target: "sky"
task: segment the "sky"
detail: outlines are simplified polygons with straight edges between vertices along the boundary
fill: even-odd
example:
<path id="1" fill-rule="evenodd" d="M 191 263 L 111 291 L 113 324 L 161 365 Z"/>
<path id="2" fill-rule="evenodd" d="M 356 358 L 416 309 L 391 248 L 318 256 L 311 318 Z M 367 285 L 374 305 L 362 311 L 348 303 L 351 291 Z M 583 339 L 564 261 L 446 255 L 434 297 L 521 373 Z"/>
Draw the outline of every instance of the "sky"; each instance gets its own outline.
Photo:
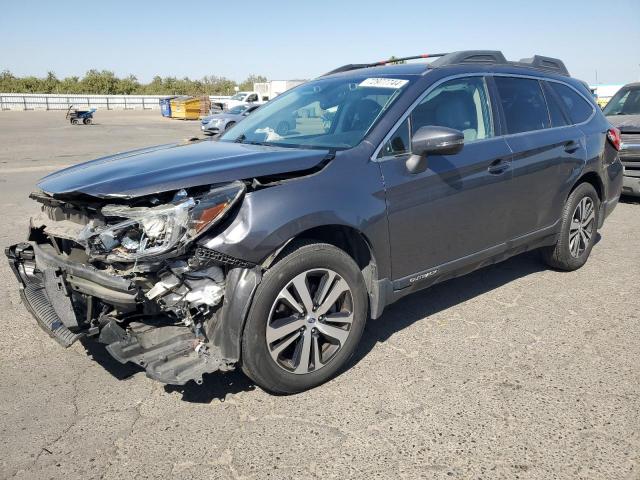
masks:
<path id="1" fill-rule="evenodd" d="M 154 75 L 201 78 L 205 75 L 225 76 L 239 82 L 251 74 L 263 75 L 270 79 L 311 79 L 342 64 L 372 62 L 390 57 L 474 49 L 502 50 L 507 59 L 514 60 L 539 54 L 563 59 L 572 75 L 593 84 L 605 84 L 619 84 L 640 80 L 640 0 L 479 1 L 475 0 L 433 1 L 425 0 L 334 0 L 260 1 L 246 0 L 242 2 L 115 0 L 99 2 L 83 0 L 0 0 L 0 70 L 9 70 L 14 74 L 43 76 L 51 70 L 60 78 L 73 75 L 81 76 L 91 68 L 112 70 L 119 76 L 133 75 L 147 83 Z"/>

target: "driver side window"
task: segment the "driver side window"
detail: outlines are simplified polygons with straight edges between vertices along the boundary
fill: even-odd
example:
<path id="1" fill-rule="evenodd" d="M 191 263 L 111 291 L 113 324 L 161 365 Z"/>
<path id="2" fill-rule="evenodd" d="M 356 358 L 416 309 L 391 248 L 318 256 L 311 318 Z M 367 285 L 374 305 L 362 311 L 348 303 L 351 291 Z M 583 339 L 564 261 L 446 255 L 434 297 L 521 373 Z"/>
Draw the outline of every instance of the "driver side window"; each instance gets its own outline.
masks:
<path id="1" fill-rule="evenodd" d="M 470 77 L 447 81 L 437 87 L 424 98 L 414 109 L 409 116 L 396 130 L 391 137 L 383 146 L 379 153 L 378 158 L 402 155 L 410 153 L 411 147 L 410 143 L 411 135 L 424 126 L 442 126 L 451 128 L 461 131 L 464 135 L 466 143 L 493 137 L 493 128 L 491 118 L 491 108 L 484 77 Z"/>
<path id="2" fill-rule="evenodd" d="M 413 133 L 422 127 L 427 125 L 448 127 L 461 131 L 464 135 L 465 143 L 492 137 L 493 133 L 490 110 L 490 103 L 483 77 L 471 77 L 451 80 L 438 86 L 422 100 L 413 111 L 411 115 L 411 129 Z"/>

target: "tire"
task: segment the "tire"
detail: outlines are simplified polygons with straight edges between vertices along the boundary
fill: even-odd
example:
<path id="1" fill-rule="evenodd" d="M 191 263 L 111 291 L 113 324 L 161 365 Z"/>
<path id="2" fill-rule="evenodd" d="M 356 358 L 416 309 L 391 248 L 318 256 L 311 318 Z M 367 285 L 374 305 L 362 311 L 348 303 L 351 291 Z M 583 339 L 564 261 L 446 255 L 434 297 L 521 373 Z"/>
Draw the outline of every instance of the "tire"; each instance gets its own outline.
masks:
<path id="1" fill-rule="evenodd" d="M 73 125 L 77 125 L 78 124 L 78 120 L 77 119 L 73 119 L 69 122 Z"/>
<path id="2" fill-rule="evenodd" d="M 336 375 L 345 365 L 353 354 L 364 330 L 368 311 L 367 290 L 360 270 L 355 262 L 348 254 L 332 245 L 321 243 L 311 243 L 293 248 L 278 262 L 266 272 L 255 294 L 248 316 L 242 340 L 242 369 L 257 385 L 269 392 L 280 394 L 298 393 L 320 385 Z M 284 298 L 283 294 L 285 290 L 303 311 L 298 313 Z M 320 306 L 311 313 L 303 306 L 311 303 L 313 297 L 316 301 L 324 298 L 326 302 L 318 301 Z M 305 285 L 309 294 L 305 303 L 296 285 Z M 275 328 L 282 327 L 294 329 L 285 334 Z"/>
<path id="3" fill-rule="evenodd" d="M 599 218 L 599 198 L 596 191 L 590 183 L 582 183 L 575 188 L 566 201 L 561 218 L 561 229 L 556 244 L 552 246 L 541 249 L 543 259 L 547 265 L 558 270 L 573 271 L 582 267 L 586 262 L 592 250 L 596 237 Z"/>
<path id="4" fill-rule="evenodd" d="M 92 123 L 92 119 L 90 118 L 87 118 L 83 119 L 83 124 L 88 125 L 90 125 Z"/>
<path id="5" fill-rule="evenodd" d="M 236 123 L 237 122 L 230 122 L 226 124 L 224 131 L 226 131 L 233 127 Z"/>

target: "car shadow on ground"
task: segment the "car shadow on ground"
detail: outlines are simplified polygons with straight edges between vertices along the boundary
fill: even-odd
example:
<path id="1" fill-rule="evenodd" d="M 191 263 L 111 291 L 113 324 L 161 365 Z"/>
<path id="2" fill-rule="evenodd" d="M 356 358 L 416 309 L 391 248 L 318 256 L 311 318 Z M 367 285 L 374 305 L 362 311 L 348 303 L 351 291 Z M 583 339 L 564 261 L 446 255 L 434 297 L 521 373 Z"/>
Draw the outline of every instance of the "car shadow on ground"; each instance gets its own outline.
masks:
<path id="1" fill-rule="evenodd" d="M 620 198 L 620 203 L 629 204 L 640 204 L 640 197 L 635 196 L 625 195 L 623 194 Z"/>
<path id="2" fill-rule="evenodd" d="M 442 311 L 498 288 L 514 280 L 542 271 L 547 268 L 540 259 L 538 252 L 533 251 L 514 257 L 504 262 L 481 269 L 459 278 L 450 280 L 410 295 L 387 308 L 381 318 L 369 321 L 354 356 L 343 371 L 347 371 L 361 360 L 379 343 L 387 341 L 393 334 L 410 326 L 414 323 Z M 165 385 L 164 389 L 168 393 L 181 393 L 181 400 L 192 403 L 210 403 L 215 400 L 223 401 L 230 395 L 255 389 L 255 385 L 239 369 L 232 372 L 205 374 L 202 386 L 190 381 L 184 386 Z M 138 373 L 142 373 L 144 369 L 132 364 L 121 364 L 111 357 L 104 346 L 94 341 L 82 341 L 89 355 L 117 379 L 124 380 Z"/>
<path id="3" fill-rule="evenodd" d="M 411 294 L 386 308 L 382 317 L 378 319 L 369 321 L 358 347 L 347 368 L 351 368 L 367 355 L 377 344 L 387 341 L 393 334 L 402 330 L 423 319 L 491 291 L 520 278 L 542 271 L 548 268 L 542 261 L 538 251 L 532 251 L 509 259 L 503 262 L 486 267 L 461 277 L 450 280 L 421 291 Z"/>

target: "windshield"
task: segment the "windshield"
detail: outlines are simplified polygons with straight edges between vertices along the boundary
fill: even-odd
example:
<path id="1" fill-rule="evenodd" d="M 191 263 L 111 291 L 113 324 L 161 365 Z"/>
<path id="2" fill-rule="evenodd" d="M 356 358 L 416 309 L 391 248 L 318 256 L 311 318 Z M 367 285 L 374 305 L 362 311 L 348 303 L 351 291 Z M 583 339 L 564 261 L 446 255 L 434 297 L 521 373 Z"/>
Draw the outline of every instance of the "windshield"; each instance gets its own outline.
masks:
<path id="1" fill-rule="evenodd" d="M 232 114 L 240 114 L 245 110 L 247 109 L 247 106 L 241 105 L 239 106 L 234 107 L 230 109 L 229 109 L 227 113 Z"/>
<path id="2" fill-rule="evenodd" d="M 357 77 L 324 79 L 313 81 L 292 89 L 266 104 L 242 122 L 237 124 L 221 137 L 220 141 L 250 143 L 289 147 L 346 149 L 353 147 L 361 141 L 373 125 L 385 112 L 413 80 L 410 76 L 379 77 L 375 78 L 364 76 Z"/>
<path id="3" fill-rule="evenodd" d="M 614 95 L 602 111 L 606 115 L 640 115 L 640 88 L 629 88 L 625 89 L 623 88 Z"/>
<path id="4" fill-rule="evenodd" d="M 241 101 L 248 95 L 245 93 L 237 93 L 230 98 L 230 100 L 236 100 Z"/>

